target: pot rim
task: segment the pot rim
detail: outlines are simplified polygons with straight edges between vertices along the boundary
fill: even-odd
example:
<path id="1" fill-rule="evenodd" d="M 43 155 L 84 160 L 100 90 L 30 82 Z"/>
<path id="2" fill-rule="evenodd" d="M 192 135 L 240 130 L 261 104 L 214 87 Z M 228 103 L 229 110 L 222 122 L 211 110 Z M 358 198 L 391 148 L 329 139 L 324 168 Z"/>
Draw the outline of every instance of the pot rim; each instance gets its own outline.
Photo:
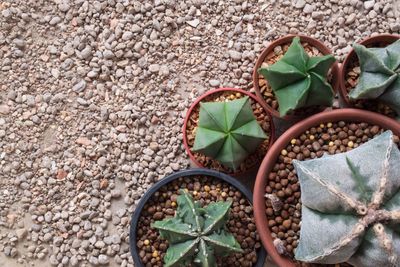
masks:
<path id="1" fill-rule="evenodd" d="M 134 262 L 134 265 L 138 267 L 144 267 L 141 261 L 136 244 L 137 236 L 136 231 L 141 213 L 144 207 L 147 202 L 153 195 L 156 192 L 163 186 L 181 177 L 202 175 L 209 176 L 219 179 L 233 186 L 245 195 L 249 202 L 253 205 L 253 200 L 251 191 L 234 178 L 226 174 L 212 170 L 208 169 L 195 168 L 191 169 L 183 170 L 173 173 L 162 179 L 153 185 L 146 192 L 142 197 L 139 202 L 136 208 L 131 217 L 131 220 L 129 234 L 129 242 L 131 254 Z M 267 255 L 265 249 L 261 246 L 258 251 L 257 256 L 257 261 L 253 267 L 263 267 L 264 262 Z M 253 215 L 254 217 L 254 210 Z"/>
<path id="2" fill-rule="evenodd" d="M 275 128 L 273 118 L 268 110 L 262 101 L 256 96 L 249 92 L 242 89 L 236 88 L 223 87 L 221 88 L 215 89 L 208 91 L 200 96 L 195 100 L 187 111 L 182 129 L 183 137 L 183 142 L 186 153 L 188 154 L 191 161 L 195 163 L 197 167 L 209 169 L 197 161 L 189 147 L 186 132 L 187 124 L 192 113 L 195 107 L 205 98 L 213 94 L 218 93 L 224 91 L 232 91 L 241 93 L 251 98 L 255 101 L 260 104 L 269 118 L 270 124 L 270 130 L 269 137 L 270 137 L 267 151 L 270 149 L 275 139 Z M 231 175 L 236 176 L 243 174 L 258 166 L 254 166 L 254 167 L 243 172 L 227 173 Z"/>
<path id="3" fill-rule="evenodd" d="M 281 117 L 278 111 L 274 109 L 269 105 L 266 102 L 261 93 L 259 83 L 258 85 L 259 75 L 258 70 L 261 66 L 265 58 L 276 46 L 291 42 L 294 37 L 300 37 L 301 41 L 309 43 L 316 48 L 325 55 L 329 54 L 334 56 L 331 50 L 320 41 L 312 37 L 306 35 L 300 34 L 290 34 L 279 38 L 268 44 L 263 50 L 257 60 L 255 66 L 253 70 L 253 86 L 255 90 L 257 97 L 261 100 L 268 110 L 272 115 L 274 117 L 286 120 L 300 120 L 308 115 L 288 115 Z M 336 95 L 339 89 L 339 64 L 337 58 L 335 62 L 331 67 L 332 77 L 332 81 L 331 85 L 333 90 Z M 326 109 L 320 112 L 322 112 L 332 107 L 326 107 Z"/>
<path id="4" fill-rule="evenodd" d="M 316 114 L 296 124 L 290 128 L 280 137 L 276 141 L 270 149 L 262 162 L 256 177 L 254 188 L 253 200 L 254 202 L 254 213 L 256 225 L 262 242 L 268 253 L 279 267 L 294 267 L 295 263 L 289 258 L 279 255 L 274 246 L 270 230 L 268 226 L 268 220 L 265 211 L 265 200 L 264 200 L 266 181 L 265 177 L 267 177 L 272 169 L 281 151 L 290 141 L 292 139 L 300 135 L 308 129 L 321 123 L 344 121 L 364 122 L 378 125 L 385 129 L 392 130 L 394 134 L 400 136 L 400 123 L 390 118 L 380 114 L 363 110 L 346 108 L 348 109 L 340 109 Z"/>
<path id="5" fill-rule="evenodd" d="M 352 102 L 349 99 L 345 84 L 346 70 L 348 66 L 352 60 L 356 55 L 356 54 L 353 48 L 352 48 L 346 56 L 343 62 L 339 68 L 339 93 L 341 98 L 347 106 L 352 106 Z M 378 42 L 392 43 L 398 39 L 400 39 L 400 35 L 396 34 L 378 34 L 380 35 L 370 36 L 365 38 L 358 42 L 358 44 L 366 45 Z"/>

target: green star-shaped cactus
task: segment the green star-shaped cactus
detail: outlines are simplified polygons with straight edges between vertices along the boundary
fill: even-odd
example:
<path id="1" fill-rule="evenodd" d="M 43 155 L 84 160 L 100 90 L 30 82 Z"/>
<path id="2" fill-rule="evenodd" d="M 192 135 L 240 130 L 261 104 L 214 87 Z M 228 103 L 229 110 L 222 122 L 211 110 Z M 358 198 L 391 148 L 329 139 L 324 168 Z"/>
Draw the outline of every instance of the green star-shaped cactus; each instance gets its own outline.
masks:
<path id="1" fill-rule="evenodd" d="M 281 116 L 286 115 L 292 111 L 300 108 L 312 106 L 331 106 L 333 102 L 334 93 L 330 84 L 326 82 L 328 72 L 335 59 L 332 55 L 319 56 L 315 57 L 309 57 L 300 42 L 300 37 L 295 37 L 287 51 L 281 59 L 272 65 L 258 70 L 268 82 L 272 89 L 276 97 L 279 104 L 279 111 Z"/>
<path id="2" fill-rule="evenodd" d="M 376 99 L 388 105 L 400 116 L 400 40 L 399 40 L 383 48 L 366 48 L 365 46 L 358 44 L 354 44 L 354 49 L 359 59 L 361 72 L 359 80 L 356 86 L 349 94 L 350 100 L 369 99 Z"/>
<path id="3" fill-rule="evenodd" d="M 198 203 L 193 201 L 191 195 L 184 190 L 180 190 L 180 195 L 177 200 L 178 206 L 175 217 L 153 222 L 152 227 L 158 229 L 161 237 L 167 239 L 169 243 L 169 247 L 164 258 L 164 267 L 184 267 L 193 262 L 196 266 L 209 267 L 216 266 L 216 257 L 223 257 L 233 253 L 241 253 L 243 252 L 239 244 L 235 239 L 233 235 L 225 230 L 225 225 L 228 219 L 231 202 L 217 202 L 209 204 L 206 208 L 201 208 Z"/>
<path id="4" fill-rule="evenodd" d="M 229 168 L 237 169 L 247 156 L 254 152 L 260 144 L 264 141 L 267 136 L 259 125 L 254 115 L 250 100 L 247 96 L 236 100 L 225 102 L 212 102 L 200 103 L 199 121 L 196 133 L 194 144 L 192 150 L 213 158 Z"/>
<path id="5" fill-rule="evenodd" d="M 301 261 L 325 264 L 332 264 L 347 262 L 357 267 L 394 266 L 400 266 L 400 152 L 393 140 L 392 132 L 388 131 L 353 150 L 348 152 L 306 161 L 293 161 L 300 181 L 302 196 L 302 220 L 299 245 L 295 251 L 295 258 Z"/>

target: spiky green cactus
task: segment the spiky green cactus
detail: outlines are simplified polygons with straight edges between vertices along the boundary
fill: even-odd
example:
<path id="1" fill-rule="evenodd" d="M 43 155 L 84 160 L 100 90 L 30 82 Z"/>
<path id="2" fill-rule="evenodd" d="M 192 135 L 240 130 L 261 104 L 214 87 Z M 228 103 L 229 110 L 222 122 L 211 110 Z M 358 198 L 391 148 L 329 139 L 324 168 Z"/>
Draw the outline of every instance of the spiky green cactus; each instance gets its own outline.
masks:
<path id="1" fill-rule="evenodd" d="M 300 37 L 295 37 L 287 51 L 281 59 L 274 64 L 265 68 L 261 68 L 257 71 L 263 75 L 272 89 L 277 99 L 279 106 L 279 111 L 281 116 L 286 115 L 292 111 L 303 107 L 316 106 L 332 106 L 334 94 L 332 87 L 327 81 L 327 74 L 331 66 L 335 62 L 335 58 L 331 55 L 313 57 L 309 57 L 300 42 Z"/>
<path id="2" fill-rule="evenodd" d="M 267 136 L 257 122 L 250 104 L 250 100 L 247 96 L 236 100 L 225 102 L 212 102 L 200 103 L 200 109 L 199 120 L 194 143 L 192 150 L 213 158 L 224 165 L 236 170 L 247 156 L 254 152 L 260 144 L 264 141 Z"/>
<path id="3" fill-rule="evenodd" d="M 198 203 L 193 201 L 191 195 L 184 190 L 180 190 L 180 195 L 177 200 L 178 206 L 175 217 L 153 222 L 152 227 L 158 229 L 161 237 L 167 239 L 169 243 L 169 247 L 164 258 L 165 267 L 184 267 L 193 262 L 196 266 L 209 267 L 216 266 L 216 256 L 222 257 L 234 253 L 241 253 L 243 252 L 233 235 L 225 230 L 225 225 L 228 219 L 231 202 L 217 202 L 209 204 L 206 208 L 201 208 Z"/>
<path id="4" fill-rule="evenodd" d="M 366 48 L 365 46 L 358 44 L 354 44 L 354 49 L 359 59 L 361 72 L 359 80 L 356 86 L 349 94 L 350 100 L 367 99 L 376 99 L 386 104 L 400 115 L 400 40 L 399 40 L 383 48 Z"/>
<path id="5" fill-rule="evenodd" d="M 347 262 L 356 267 L 395 266 L 400 266 L 400 152 L 393 140 L 392 132 L 388 131 L 349 152 L 306 161 L 293 161 L 294 165 L 300 181 L 302 196 L 302 219 L 299 244 L 295 252 L 296 259 L 301 261 L 328 264 Z"/>

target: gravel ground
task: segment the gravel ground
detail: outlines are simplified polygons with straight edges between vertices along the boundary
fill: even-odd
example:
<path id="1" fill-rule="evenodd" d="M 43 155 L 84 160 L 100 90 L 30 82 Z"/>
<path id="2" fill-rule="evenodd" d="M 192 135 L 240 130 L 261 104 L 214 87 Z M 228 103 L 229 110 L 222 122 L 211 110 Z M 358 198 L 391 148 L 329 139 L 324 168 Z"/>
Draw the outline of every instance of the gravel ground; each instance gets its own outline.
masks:
<path id="1" fill-rule="evenodd" d="M 141 196 L 153 182 L 176 170 L 190 166 L 182 145 L 181 127 L 184 113 L 194 97 L 213 87 L 226 86 L 250 88 L 252 68 L 261 49 L 276 37 L 289 33 L 306 33 L 323 41 L 341 57 L 348 51 L 351 43 L 371 34 L 382 32 L 400 32 L 400 0 L 369 1 L 347 0 L 314 1 L 310 0 L 283 1 L 203 0 L 180 1 L 168 0 L 141 1 L 113 0 L 102 1 L 68 0 L 5 0 L 0 3 L 0 266 L 133 266 L 129 252 L 128 235 L 130 216 Z"/>

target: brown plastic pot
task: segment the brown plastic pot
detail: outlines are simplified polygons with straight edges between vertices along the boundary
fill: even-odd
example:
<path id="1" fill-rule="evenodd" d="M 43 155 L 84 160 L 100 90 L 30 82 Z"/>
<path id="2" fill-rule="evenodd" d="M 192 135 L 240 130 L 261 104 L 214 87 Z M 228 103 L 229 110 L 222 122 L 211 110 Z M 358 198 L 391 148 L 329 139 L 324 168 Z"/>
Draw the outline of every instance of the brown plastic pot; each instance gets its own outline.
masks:
<path id="1" fill-rule="evenodd" d="M 346 79 L 347 70 L 350 64 L 355 61 L 358 61 L 358 57 L 353 48 L 352 48 L 341 65 L 339 73 L 339 93 L 342 100 L 343 100 L 347 107 L 353 107 L 352 103 L 349 99 L 347 90 L 346 89 L 346 84 L 345 77 Z M 400 35 L 389 34 L 376 35 L 378 36 L 369 37 L 358 43 L 365 46 L 382 47 L 386 46 L 400 39 Z"/>
<path id="2" fill-rule="evenodd" d="M 254 206 L 254 213 L 256 226 L 262 242 L 268 253 L 279 267 L 294 267 L 295 263 L 290 259 L 281 255 L 276 251 L 268 224 L 268 220 L 265 211 L 265 188 L 267 185 L 267 178 L 273 168 L 280 153 L 292 139 L 299 136 L 311 127 L 324 123 L 341 121 L 360 122 L 364 122 L 377 125 L 385 129 L 392 130 L 394 134 L 400 136 L 400 124 L 394 120 L 385 116 L 375 113 L 358 109 L 340 109 L 316 114 L 296 124 L 289 129 L 280 137 L 277 140 L 270 149 L 262 162 L 257 175 L 254 188 L 253 200 Z"/>
<path id="3" fill-rule="evenodd" d="M 260 101 L 257 97 L 250 93 L 241 89 L 233 88 L 220 88 L 218 89 L 210 90 L 196 99 L 187 112 L 182 130 L 183 134 L 183 141 L 185 149 L 191 161 L 198 167 L 205 168 L 201 163 L 197 161 L 189 147 L 187 138 L 186 133 L 187 124 L 191 115 L 191 114 L 196 106 L 207 97 L 213 94 L 225 91 L 229 91 L 236 92 L 240 93 L 249 97 L 261 105 L 266 113 L 270 120 L 270 128 L 271 130 L 269 134 L 270 138 L 268 149 L 268 151 L 274 141 L 275 137 L 275 130 L 274 125 L 271 114 L 268 111 L 264 103 Z M 243 174 L 243 172 L 237 172 L 228 174 L 236 176 Z M 245 170 L 246 173 L 251 170 Z M 259 166 L 254 166 L 257 167 Z"/>
<path id="4" fill-rule="evenodd" d="M 308 115 L 301 116 L 299 115 L 287 115 L 283 117 L 280 116 L 279 112 L 266 103 L 260 90 L 259 82 L 259 75 L 258 70 L 261 66 L 268 54 L 269 54 L 275 50 L 273 49 L 277 46 L 286 44 L 291 43 L 293 38 L 297 36 L 300 37 L 301 42 L 307 42 L 312 46 L 316 48 L 324 55 L 332 54 L 329 48 L 324 45 L 323 43 L 316 39 L 305 35 L 287 35 L 274 41 L 267 46 L 262 52 L 258 58 L 253 71 L 253 85 L 257 96 L 263 102 L 267 109 L 274 117 L 292 121 L 297 121 L 303 118 Z M 337 93 L 339 86 L 338 76 L 339 72 L 338 62 L 335 62 L 331 68 L 332 78 L 331 84 L 333 89 L 335 93 Z"/>

